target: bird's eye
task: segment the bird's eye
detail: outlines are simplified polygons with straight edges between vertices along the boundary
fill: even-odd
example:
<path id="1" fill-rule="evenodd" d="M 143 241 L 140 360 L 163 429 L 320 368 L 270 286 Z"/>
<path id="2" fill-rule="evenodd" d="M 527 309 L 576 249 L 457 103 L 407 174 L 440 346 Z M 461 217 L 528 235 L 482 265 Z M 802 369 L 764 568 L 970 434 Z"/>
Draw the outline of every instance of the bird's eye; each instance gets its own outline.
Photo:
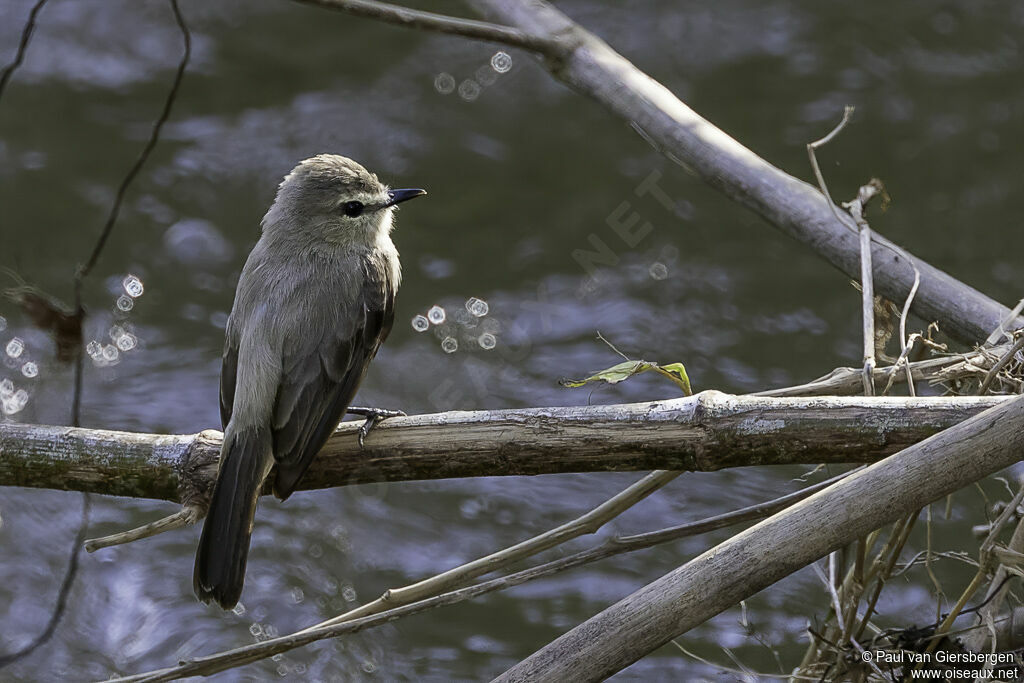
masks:
<path id="1" fill-rule="evenodd" d="M 357 217 L 363 212 L 364 208 L 363 202 L 355 201 L 348 201 L 341 206 L 344 214 L 349 217 Z"/>

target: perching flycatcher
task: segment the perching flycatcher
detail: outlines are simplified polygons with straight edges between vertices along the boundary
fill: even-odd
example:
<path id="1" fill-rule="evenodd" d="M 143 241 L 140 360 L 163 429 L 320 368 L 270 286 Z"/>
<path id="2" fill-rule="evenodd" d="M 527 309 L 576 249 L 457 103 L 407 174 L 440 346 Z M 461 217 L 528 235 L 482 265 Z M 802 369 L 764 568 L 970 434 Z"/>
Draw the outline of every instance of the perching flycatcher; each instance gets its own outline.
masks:
<path id="1" fill-rule="evenodd" d="M 225 609 L 233 608 L 240 597 L 257 500 L 274 464 L 277 469 L 271 488 L 278 499 L 286 499 L 349 407 L 369 364 L 392 328 L 395 296 L 401 277 L 399 256 L 390 236 L 396 204 L 426 194 L 422 189 L 391 190 L 358 163 L 341 156 L 324 154 L 300 162 L 280 183 L 276 199 L 262 221 L 262 235 L 249 256 L 241 274 L 226 332 L 220 391 L 220 407 L 224 433 L 217 480 L 197 552 L 194 574 L 194 591 L 203 602 L 215 601 Z M 359 440 L 387 411 L 352 409 L 367 416 Z"/>

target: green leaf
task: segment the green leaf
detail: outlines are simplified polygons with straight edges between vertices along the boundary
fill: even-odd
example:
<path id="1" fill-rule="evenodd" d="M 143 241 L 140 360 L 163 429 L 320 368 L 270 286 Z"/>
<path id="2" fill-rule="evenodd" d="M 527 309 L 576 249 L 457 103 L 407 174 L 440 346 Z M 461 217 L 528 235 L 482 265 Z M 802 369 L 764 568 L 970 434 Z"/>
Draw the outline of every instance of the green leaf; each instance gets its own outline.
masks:
<path id="1" fill-rule="evenodd" d="M 583 379 L 578 380 L 565 378 L 558 381 L 562 387 L 573 388 L 580 387 L 593 382 L 605 382 L 609 384 L 615 384 L 623 381 L 635 375 L 651 370 L 655 371 L 671 380 L 680 387 L 685 395 L 692 395 L 692 389 L 684 366 L 680 363 L 674 363 L 663 366 L 651 362 L 640 360 L 633 360 L 623 362 L 608 368 Z"/>
<path id="2" fill-rule="evenodd" d="M 654 369 L 661 374 L 667 377 L 677 384 L 683 391 L 685 395 L 689 396 L 693 394 L 689 378 L 683 364 L 678 362 L 666 365 L 655 365 Z"/>

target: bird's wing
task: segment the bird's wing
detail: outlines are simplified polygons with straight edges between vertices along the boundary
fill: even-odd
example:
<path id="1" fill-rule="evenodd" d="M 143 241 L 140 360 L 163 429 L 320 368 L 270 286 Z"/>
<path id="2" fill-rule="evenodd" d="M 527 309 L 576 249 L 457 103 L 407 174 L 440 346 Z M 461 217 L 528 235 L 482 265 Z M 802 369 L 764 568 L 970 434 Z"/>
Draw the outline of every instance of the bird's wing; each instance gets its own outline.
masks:
<path id="1" fill-rule="evenodd" d="M 285 340 L 281 379 L 275 401 L 272 430 L 277 471 L 273 492 L 281 499 L 287 498 L 292 492 L 314 456 L 323 446 L 350 404 L 374 355 L 390 331 L 394 315 L 394 294 L 385 269 L 381 268 L 365 277 L 348 309 L 355 319 L 341 320 L 321 335 L 315 334 Z M 372 269 L 372 265 L 364 262 L 363 267 Z"/>
<path id="2" fill-rule="evenodd" d="M 239 349 L 237 338 L 234 339 L 230 332 L 226 336 L 225 346 L 223 354 L 220 387 L 220 412 L 222 423 L 222 429 L 226 429 L 231 418 L 237 377 L 237 366 Z"/>

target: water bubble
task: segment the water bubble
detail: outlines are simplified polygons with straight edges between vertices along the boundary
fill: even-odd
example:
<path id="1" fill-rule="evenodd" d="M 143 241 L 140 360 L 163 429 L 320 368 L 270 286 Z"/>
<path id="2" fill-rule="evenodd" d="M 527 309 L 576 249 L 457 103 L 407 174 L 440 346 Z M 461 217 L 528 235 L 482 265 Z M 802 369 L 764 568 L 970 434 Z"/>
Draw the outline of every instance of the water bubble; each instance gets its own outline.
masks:
<path id="1" fill-rule="evenodd" d="M 480 85 L 475 81 L 471 79 L 466 79 L 459 85 L 458 92 L 460 96 L 466 101 L 473 101 L 479 97 L 481 90 Z"/>
<path id="2" fill-rule="evenodd" d="M 15 390 L 13 382 L 9 379 L 5 379 L 0 382 L 0 399 L 4 399 L 13 396 Z"/>
<path id="3" fill-rule="evenodd" d="M 122 283 L 124 289 L 128 296 L 135 298 L 141 297 L 144 292 L 144 287 L 142 281 L 137 276 L 129 274 L 129 275 L 125 277 Z"/>
<path id="4" fill-rule="evenodd" d="M 25 349 L 24 341 L 18 337 L 15 337 L 10 340 L 6 346 L 6 353 L 11 358 L 19 358 Z"/>
<path id="5" fill-rule="evenodd" d="M 484 65 L 477 69 L 474 73 L 475 80 L 483 86 L 491 86 L 497 79 L 499 75 L 486 65 Z"/>
<path id="6" fill-rule="evenodd" d="M 44 152 L 35 150 L 31 150 L 21 154 L 21 162 L 23 167 L 28 170 L 39 170 L 45 167 L 47 160 L 47 154 Z"/>
<path id="7" fill-rule="evenodd" d="M 450 336 L 441 341 L 441 347 L 444 352 L 449 354 L 454 353 L 458 348 L 458 343 L 456 339 Z"/>
<path id="8" fill-rule="evenodd" d="M 428 310 L 427 315 L 429 322 L 435 325 L 438 325 L 444 322 L 446 318 L 446 312 L 441 306 L 435 305 Z"/>
<path id="9" fill-rule="evenodd" d="M 102 353 L 102 346 L 99 341 L 94 340 L 89 342 L 86 348 L 87 353 L 94 358 Z"/>
<path id="10" fill-rule="evenodd" d="M 231 611 L 237 616 L 241 616 L 245 614 L 246 608 L 243 603 L 239 602 Z"/>
<path id="11" fill-rule="evenodd" d="M 456 83 L 455 79 L 450 73 L 442 72 L 435 77 L 434 84 L 435 89 L 441 94 L 446 95 L 451 93 L 454 91 Z"/>
<path id="12" fill-rule="evenodd" d="M 210 323 L 215 327 L 221 329 L 225 329 L 230 315 L 224 311 L 216 311 L 211 313 L 209 317 Z"/>
<path id="13" fill-rule="evenodd" d="M 263 629 L 261 625 L 257 623 L 250 624 L 249 630 L 252 636 L 259 638 L 263 634 Z"/>
<path id="14" fill-rule="evenodd" d="M 133 349 L 137 346 L 137 337 L 130 333 L 124 333 L 115 340 L 115 343 L 118 349 L 122 351 L 129 351 Z"/>
<path id="15" fill-rule="evenodd" d="M 22 374 L 28 378 L 33 378 L 37 376 L 39 371 L 36 363 L 29 361 L 24 364 L 21 369 Z"/>
<path id="16" fill-rule="evenodd" d="M 479 514 L 481 510 L 481 506 L 478 500 L 473 498 L 463 501 L 460 505 L 460 511 L 463 517 L 467 519 L 475 519 Z"/>
<path id="17" fill-rule="evenodd" d="M 0 331 L 2 331 L 6 329 L 7 325 L 7 320 L 2 316 L 0 316 Z"/>
<path id="18" fill-rule="evenodd" d="M 370 661 L 363 662 L 362 669 L 366 674 L 373 674 L 377 669 L 376 664 Z"/>
<path id="19" fill-rule="evenodd" d="M 11 415 L 18 413 L 27 405 L 29 396 L 25 390 L 21 389 L 16 392 L 11 396 L 0 401 L 0 405 L 4 414 Z"/>
<path id="20" fill-rule="evenodd" d="M 306 673 L 307 669 L 306 665 L 300 662 L 296 663 L 293 669 L 296 674 L 301 675 Z"/>
<path id="21" fill-rule="evenodd" d="M 481 347 L 486 350 L 490 350 L 495 348 L 496 344 L 496 339 L 494 335 L 490 333 L 484 333 L 478 338 L 478 342 Z"/>
<path id="22" fill-rule="evenodd" d="M 342 591 L 342 597 L 348 602 L 355 602 L 357 599 L 357 594 L 355 590 L 352 586 L 346 586 Z"/>
<path id="23" fill-rule="evenodd" d="M 413 329 L 418 332 L 424 332 L 429 328 L 430 324 L 428 320 L 425 316 L 418 314 L 412 318 L 411 324 Z"/>
<path id="24" fill-rule="evenodd" d="M 119 352 L 116 346 L 109 344 L 103 347 L 102 352 L 102 358 L 109 363 L 112 363 L 117 361 L 119 357 Z"/>
<path id="25" fill-rule="evenodd" d="M 118 309 L 124 312 L 127 312 L 132 310 L 134 306 L 134 300 L 130 297 L 126 295 L 120 295 L 116 301 L 116 305 Z"/>
<path id="26" fill-rule="evenodd" d="M 483 317 L 487 315 L 489 311 L 489 306 L 487 302 L 476 297 L 472 297 L 466 301 L 465 306 L 466 310 L 475 317 Z"/>
<path id="27" fill-rule="evenodd" d="M 495 72 L 503 74 L 508 72 L 511 68 L 512 64 L 512 59 L 510 55 L 503 51 L 497 51 L 491 58 L 490 63 Z"/>
<path id="28" fill-rule="evenodd" d="M 660 262 L 655 262 L 650 266 L 649 271 L 650 277 L 656 280 L 665 280 L 668 276 L 668 269 L 666 265 Z"/>
<path id="29" fill-rule="evenodd" d="M 264 631 L 266 635 L 270 638 L 274 638 L 278 636 L 279 632 L 277 628 L 273 624 L 269 624 L 264 627 Z"/>
<path id="30" fill-rule="evenodd" d="M 193 268 L 212 268 L 230 262 L 234 252 L 233 246 L 221 233 L 215 225 L 205 220 L 187 218 L 179 221 L 166 230 L 163 236 L 164 250 L 181 263 Z"/>
<path id="31" fill-rule="evenodd" d="M 272 656 L 271 655 L 271 660 L 275 662 L 281 662 L 284 658 L 284 657 L 283 653 L 279 653 Z"/>
<path id="32" fill-rule="evenodd" d="M 295 604 L 299 604 L 303 602 L 305 598 L 303 590 L 297 587 L 291 590 L 291 596 L 292 600 Z"/>
<path id="33" fill-rule="evenodd" d="M 660 251 L 661 260 L 669 265 L 674 264 L 678 259 L 680 255 L 679 249 L 675 245 L 669 244 L 663 247 Z"/>

